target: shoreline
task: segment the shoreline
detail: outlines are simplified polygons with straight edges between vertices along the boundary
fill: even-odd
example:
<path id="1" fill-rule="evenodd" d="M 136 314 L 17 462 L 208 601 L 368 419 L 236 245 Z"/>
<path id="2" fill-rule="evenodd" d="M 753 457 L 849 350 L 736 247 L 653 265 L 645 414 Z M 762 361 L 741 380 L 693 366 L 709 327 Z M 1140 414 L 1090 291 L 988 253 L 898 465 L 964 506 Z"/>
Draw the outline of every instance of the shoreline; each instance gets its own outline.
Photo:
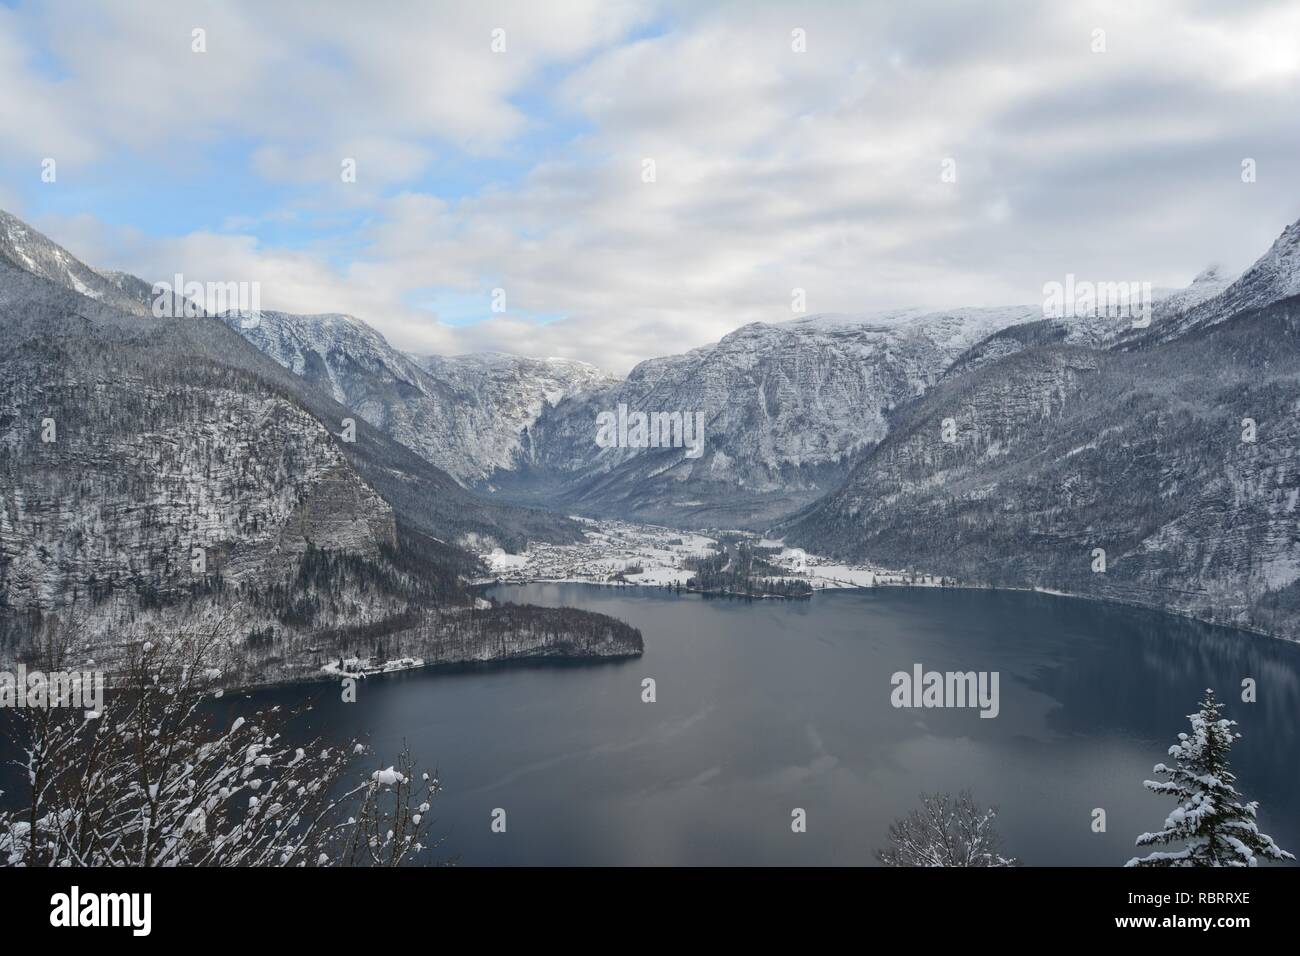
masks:
<path id="1" fill-rule="evenodd" d="M 595 655 L 521 654 L 491 659 L 451 661 L 427 661 L 415 658 L 412 663 L 397 667 L 367 669 L 363 672 L 320 671 L 293 677 L 279 677 L 272 680 L 218 687 L 221 695 L 247 694 L 283 688 L 333 684 L 346 677 L 364 680 L 420 671 L 488 670 L 507 666 L 570 666 L 579 667 L 624 662 L 641 658 L 644 651 Z M 130 690 L 120 686 L 114 687 L 111 676 L 105 674 L 105 692 L 120 692 Z"/>
<path id="2" fill-rule="evenodd" d="M 419 671 L 472 672 L 512 667 L 547 666 L 584 667 L 635 660 L 645 656 L 643 651 L 592 655 L 522 654 L 478 660 L 446 661 L 428 661 L 418 658 L 401 658 L 402 666 L 369 668 L 358 672 L 330 671 L 324 668 L 319 672 L 223 687 L 221 694 L 244 694 L 284 688 L 331 684 L 347 676 L 361 680 Z M 846 584 L 817 588 L 806 597 L 762 596 L 780 600 L 810 600 L 820 592 L 871 591 L 894 589 L 913 591 L 969 591 L 1034 594 L 1144 610 L 1289 645 L 1300 645 L 1300 640 L 1293 640 L 1258 629 L 1223 623 L 1155 604 L 1027 586 L 997 586 L 968 583 L 948 585 L 891 583 L 875 585 Z M 626 581 L 595 581 L 579 578 L 538 578 L 524 581 L 476 580 L 467 585 L 472 589 L 540 584 L 570 584 L 601 588 L 622 588 L 666 592 L 681 596 L 745 598 L 745 595 L 722 595 L 646 582 Z M 107 674 L 105 691 L 122 690 L 115 687 Z"/>
<path id="3" fill-rule="evenodd" d="M 1147 602 L 1033 586 L 988 585 L 973 583 L 947 584 L 925 584 L 889 583 L 868 585 L 840 582 L 830 586 L 814 587 L 812 593 L 803 597 L 768 596 L 785 600 L 811 599 L 821 592 L 852 591 L 874 591 L 890 589 L 951 591 L 955 590 L 1036 594 L 1146 610 L 1223 629 L 1293 645 L 1300 645 L 1300 638 L 1293 639 L 1259 628 L 1211 619 L 1178 608 Z M 605 588 L 630 588 L 718 597 L 746 597 L 742 595 L 718 595 L 682 587 L 679 592 L 674 587 L 652 582 L 630 581 L 598 581 L 582 578 L 561 578 L 540 577 L 524 580 L 475 580 L 472 587 L 525 586 L 532 584 L 576 584 Z"/>
<path id="4" fill-rule="evenodd" d="M 511 666 L 570 666 L 579 667 L 624 662 L 643 657 L 643 652 L 578 656 L 574 655 L 554 655 L 522 654 L 482 660 L 442 661 L 419 661 L 406 666 L 370 669 L 364 672 L 323 672 L 319 674 L 223 688 L 224 693 L 237 693 L 320 684 L 332 684 L 346 676 L 364 680 L 399 674 L 406 674 L 422 671 L 488 670 Z"/>

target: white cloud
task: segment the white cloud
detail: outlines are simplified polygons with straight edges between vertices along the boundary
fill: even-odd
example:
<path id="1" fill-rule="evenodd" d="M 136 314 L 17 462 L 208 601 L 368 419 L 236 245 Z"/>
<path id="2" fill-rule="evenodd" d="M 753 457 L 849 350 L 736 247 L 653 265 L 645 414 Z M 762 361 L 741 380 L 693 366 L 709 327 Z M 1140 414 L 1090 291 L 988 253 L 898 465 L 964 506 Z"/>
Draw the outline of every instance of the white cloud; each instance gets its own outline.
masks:
<path id="1" fill-rule="evenodd" d="M 18 13 L 0 7 L 0 153 L 14 159 L 36 180 L 40 177 L 40 162 L 47 157 L 70 164 L 88 159 L 95 154 L 94 142 L 60 108 L 61 92 L 59 83 L 39 77 L 32 55 L 24 44 Z"/>
<path id="2" fill-rule="evenodd" d="M 178 3 L 171 0 L 105 0 L 92 6 L 73 0 L 49 0 L 20 23 L 18 14 L 0 11 L 0 67 L 18 90 L 40 94 L 26 109 L 16 97 L 8 104 L 29 119 L 49 110 L 107 150 L 192 146 L 230 135 L 264 137 L 270 147 L 288 150 L 318 141 L 442 139 L 475 150 L 493 150 L 525 128 L 529 119 L 510 101 L 546 66 L 581 56 L 622 33 L 640 17 L 632 3 L 579 0 L 548 6 L 521 0 L 467 4 L 400 0 L 371 11 L 344 0 L 283 0 L 277 3 Z M 66 75 L 57 80 L 14 68 L 24 41 L 44 43 Z M 491 52 L 492 30 L 505 30 L 506 52 Z M 194 52 L 193 31 L 204 30 L 205 52 Z"/>
<path id="3" fill-rule="evenodd" d="M 252 155 L 253 168 L 263 178 L 271 181 L 292 184 L 311 182 L 350 184 L 343 177 L 346 169 L 352 177 L 352 183 L 366 186 L 405 182 L 418 177 L 428 166 L 434 155 L 432 150 L 413 143 L 376 137 L 364 137 L 342 141 L 332 146 L 311 151 L 279 144 L 261 146 Z"/>
<path id="4" fill-rule="evenodd" d="M 373 10 L 315 4 L 160 6 L 141 17 L 138 4 L 110 5 L 89 19 L 64 9 L 51 45 L 73 69 L 61 81 L 43 80 L 22 55 L 14 20 L 0 12 L 0 77 L 10 76 L 33 106 L 0 102 L 0 118 L 34 122 L 73 154 L 107 156 L 129 149 L 176 158 L 222 135 L 253 139 L 252 176 L 297 190 L 269 219 L 363 210 L 365 216 L 307 246 L 281 250 L 248 236 L 267 220 L 234 218 L 173 237 L 97 238 L 84 222 L 63 224 L 113 262 L 153 277 L 175 272 L 261 280 L 267 307 L 356 313 L 411 350 L 453 352 L 483 348 L 583 358 L 623 372 L 638 359 L 704 344 L 749 321 L 789 319 L 791 289 L 804 288 L 812 312 L 1034 301 L 1044 281 L 1067 273 L 1180 284 L 1212 260 L 1245 266 L 1300 209 L 1291 183 L 1300 181 L 1300 11 L 1275 3 L 847 4 L 828 1 L 803 5 L 417 4 Z M 582 131 L 538 150 L 523 180 L 466 195 L 420 192 L 413 186 L 448 153 L 470 162 L 507 155 L 547 117 Z M 482 303 L 480 323 L 450 327 L 420 302 Z M 189 29 L 200 19 L 208 25 L 208 60 L 189 53 Z M 358 158 L 357 188 L 337 183 L 341 157 Z M 1260 182 L 1246 187 L 1238 177 L 1243 156 L 1259 160 Z M 510 310 L 502 317 L 488 310 L 492 288 L 506 288 Z M 490 52 L 493 28 L 506 30 L 507 53 Z M 806 31 L 807 53 L 791 50 L 792 29 Z M 943 160 L 956 161 L 957 182 L 940 181 Z M 1106 53 L 1089 48 L 1095 28 L 1106 30 Z M 655 161 L 656 182 L 642 182 L 644 159 Z"/>

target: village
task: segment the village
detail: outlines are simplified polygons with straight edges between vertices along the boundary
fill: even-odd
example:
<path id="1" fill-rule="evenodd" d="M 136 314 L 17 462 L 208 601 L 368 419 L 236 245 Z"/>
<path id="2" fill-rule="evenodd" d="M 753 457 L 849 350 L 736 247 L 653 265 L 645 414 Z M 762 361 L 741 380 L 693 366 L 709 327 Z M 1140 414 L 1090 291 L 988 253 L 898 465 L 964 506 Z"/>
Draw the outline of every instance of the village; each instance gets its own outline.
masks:
<path id="1" fill-rule="evenodd" d="M 805 582 L 811 590 L 892 586 L 925 587 L 954 586 L 957 582 L 934 575 L 841 563 L 745 531 L 712 529 L 696 532 L 618 521 L 575 518 L 587 526 L 583 543 L 560 545 L 532 541 L 523 554 L 510 554 L 499 548 L 480 553 L 489 574 L 475 583 L 580 582 L 616 586 L 688 587 L 688 582 L 697 577 L 697 567 L 723 550 L 728 542 L 742 542 L 774 570 L 763 577 L 788 582 Z"/>

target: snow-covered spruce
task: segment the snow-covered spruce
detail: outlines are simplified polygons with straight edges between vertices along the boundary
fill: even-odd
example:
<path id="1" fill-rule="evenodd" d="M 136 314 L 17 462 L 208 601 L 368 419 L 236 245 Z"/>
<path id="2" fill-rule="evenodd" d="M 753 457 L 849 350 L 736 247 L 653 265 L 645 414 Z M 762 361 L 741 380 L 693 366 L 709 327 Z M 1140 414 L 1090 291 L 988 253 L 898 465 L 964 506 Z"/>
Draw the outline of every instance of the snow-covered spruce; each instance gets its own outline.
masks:
<path id="1" fill-rule="evenodd" d="M 1127 866 L 1140 867 L 1194 866 L 1227 867 L 1256 866 L 1259 860 L 1295 860 L 1292 854 L 1279 848 L 1271 837 L 1260 832 L 1256 820 L 1258 802 L 1241 802 L 1227 758 L 1232 745 L 1241 735 L 1232 729 L 1237 723 L 1220 715 L 1224 706 L 1216 701 L 1212 688 L 1206 690 L 1198 712 L 1190 715 L 1192 734 L 1179 733 L 1179 742 L 1168 750 L 1176 765 L 1156 764 L 1152 772 L 1166 776 L 1162 781 L 1146 781 L 1144 786 L 1156 793 L 1173 796 L 1178 802 L 1160 831 L 1139 835 L 1136 846 L 1183 844 L 1181 849 L 1155 852 L 1145 857 L 1128 860 Z"/>

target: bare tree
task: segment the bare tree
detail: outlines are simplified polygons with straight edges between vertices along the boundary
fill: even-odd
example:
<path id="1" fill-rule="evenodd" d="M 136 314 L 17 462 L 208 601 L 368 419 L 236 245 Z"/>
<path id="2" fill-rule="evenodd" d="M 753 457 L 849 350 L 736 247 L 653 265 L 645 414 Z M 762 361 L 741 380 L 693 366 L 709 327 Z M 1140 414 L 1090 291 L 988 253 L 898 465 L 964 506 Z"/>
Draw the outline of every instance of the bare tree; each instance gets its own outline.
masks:
<path id="1" fill-rule="evenodd" d="M 889 836 L 892 846 L 877 851 L 877 858 L 886 865 L 900 867 L 997 867 L 1018 865 L 1018 860 L 1002 856 L 1000 851 L 1001 839 L 992 826 L 997 810 L 992 807 L 983 811 L 977 806 L 968 790 L 962 790 L 955 799 L 949 794 L 922 795 L 922 805 L 889 825 Z"/>
<path id="2" fill-rule="evenodd" d="M 232 647 L 219 622 L 200 632 L 172 638 L 129 642 L 124 665 L 102 714 L 87 714 L 76 708 L 20 709 L 8 732 L 20 757 L 14 761 L 29 783 L 23 809 L 0 814 L 0 862 L 20 865 L 139 866 L 193 865 L 252 866 L 394 865 L 417 861 L 435 845 L 428 839 L 430 801 L 439 788 L 437 779 L 418 771 L 405 749 L 390 768 L 356 773 L 366 749 L 356 741 L 331 746 L 316 740 L 302 747 L 286 743 L 281 733 L 289 716 L 276 706 L 224 724 L 211 702 L 222 695 L 223 665 Z M 46 652 L 63 647 L 53 639 Z"/>

